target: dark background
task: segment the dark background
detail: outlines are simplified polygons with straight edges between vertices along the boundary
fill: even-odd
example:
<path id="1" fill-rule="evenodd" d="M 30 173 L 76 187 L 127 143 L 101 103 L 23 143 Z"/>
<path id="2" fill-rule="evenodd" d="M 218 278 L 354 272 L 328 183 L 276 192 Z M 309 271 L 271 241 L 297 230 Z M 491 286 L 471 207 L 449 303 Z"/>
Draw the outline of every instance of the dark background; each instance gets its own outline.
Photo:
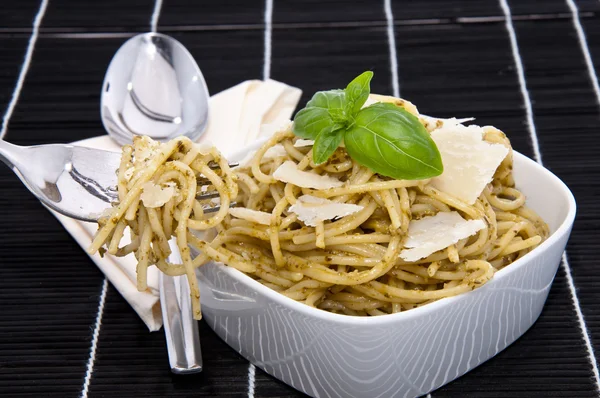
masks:
<path id="1" fill-rule="evenodd" d="M 588 71 L 567 0 L 510 0 L 510 4 L 543 162 L 570 186 L 578 202 L 578 217 L 567 249 L 574 286 L 592 345 L 586 345 L 564 265 L 560 268 L 541 318 L 520 340 L 483 365 L 430 395 L 437 397 L 598 397 L 598 380 L 589 356 L 600 351 L 600 262 L 597 254 L 600 235 L 599 180 L 600 107 L 591 82 L 600 67 L 600 1 L 575 0 L 596 71 Z M 53 216 L 36 201 L 7 167 L 0 167 L 0 394 L 6 396 L 42 396 L 75 397 L 81 395 L 104 276 Z M 497 0 L 392 0 L 401 95 L 417 104 L 423 113 L 439 116 L 477 117 L 478 124 L 493 124 L 505 131 L 518 151 L 534 156 L 523 99 L 503 13 Z M 72 141 L 104 134 L 99 117 L 99 93 L 104 73 L 114 52 L 132 33 L 148 31 L 154 0 L 108 0 L 104 1 L 50 0 L 26 78 L 5 139 L 23 145 Z M 383 1 L 274 0 L 271 77 L 304 89 L 301 105 L 318 89 L 341 87 L 364 70 L 374 70 L 373 92 L 392 94 L 390 58 Z M 163 331 L 150 334 L 127 303 L 109 285 L 102 320 L 88 397 L 155 396 L 248 396 L 248 363 L 214 335 L 204 322 L 200 323 L 205 371 L 199 375 L 180 377 L 170 375 Z M 264 0 L 164 0 L 158 28 L 186 44 L 200 65 L 212 94 L 248 79 L 262 78 L 264 58 Z M 11 99 L 40 3 L 32 0 L 3 1 L 0 10 L 0 109 L 2 113 Z M 297 396 L 301 394 L 256 369 L 255 397 Z"/>

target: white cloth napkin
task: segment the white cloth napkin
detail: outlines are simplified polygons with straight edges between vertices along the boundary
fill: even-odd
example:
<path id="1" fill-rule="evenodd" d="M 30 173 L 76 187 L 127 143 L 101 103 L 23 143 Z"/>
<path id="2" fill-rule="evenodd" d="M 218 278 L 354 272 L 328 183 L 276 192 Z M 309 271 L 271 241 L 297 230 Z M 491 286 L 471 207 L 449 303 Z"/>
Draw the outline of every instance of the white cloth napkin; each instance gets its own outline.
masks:
<path id="1" fill-rule="evenodd" d="M 239 84 L 215 95 L 210 98 L 210 115 L 208 129 L 199 141 L 207 141 L 212 143 L 226 156 L 256 140 L 260 134 L 260 126 L 264 124 L 281 124 L 289 120 L 301 96 L 301 90 L 273 80 L 262 81 L 250 80 Z M 163 323 L 159 301 L 158 271 L 154 266 L 148 270 L 148 289 L 142 293 L 138 291 L 136 285 L 136 258 L 132 255 L 119 258 L 107 254 L 102 258 L 97 254 L 91 257 L 101 271 L 138 314 L 150 331 L 159 330 Z M 97 227 L 95 224 L 77 221 L 53 212 L 56 217 L 84 250 L 89 246 Z M 120 147 L 109 136 L 105 135 L 73 143 L 84 146 L 118 151 Z"/>

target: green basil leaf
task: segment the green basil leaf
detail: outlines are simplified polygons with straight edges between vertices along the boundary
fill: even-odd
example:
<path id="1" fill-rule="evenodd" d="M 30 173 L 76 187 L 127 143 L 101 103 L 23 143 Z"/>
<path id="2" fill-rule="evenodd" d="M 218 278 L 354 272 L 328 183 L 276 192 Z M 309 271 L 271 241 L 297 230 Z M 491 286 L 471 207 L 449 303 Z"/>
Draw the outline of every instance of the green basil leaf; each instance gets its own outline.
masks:
<path id="1" fill-rule="evenodd" d="M 294 118 L 293 130 L 294 134 L 302 138 L 315 140 L 320 133 L 325 130 L 330 130 L 334 124 L 334 122 L 328 110 L 324 108 L 319 108 L 314 107 L 310 108 L 304 108 L 297 113 Z"/>
<path id="2" fill-rule="evenodd" d="M 428 178 L 440 175 L 443 171 L 443 167 L 441 157 L 436 145 L 424 127 L 415 116 L 401 108 L 389 103 L 377 103 L 361 110 L 355 117 L 354 122 L 345 133 L 344 140 L 346 149 L 351 157 L 359 163 L 382 175 L 397 179 L 415 180 Z"/>
<path id="3" fill-rule="evenodd" d="M 338 124 L 343 124 L 341 125 L 347 124 L 348 119 L 345 112 L 343 110 L 339 109 L 329 109 L 329 114 L 333 121 Z"/>
<path id="4" fill-rule="evenodd" d="M 344 90 L 331 90 L 317 92 L 307 104 L 305 108 L 299 111 L 294 118 L 294 134 L 302 138 L 315 140 L 319 134 L 325 131 L 330 131 L 338 129 L 337 125 L 346 125 L 348 119 L 345 112 L 345 94 Z"/>
<path id="5" fill-rule="evenodd" d="M 336 89 L 335 90 L 321 91 L 314 94 L 312 98 L 308 102 L 306 106 L 307 108 L 312 107 L 323 108 L 331 110 L 332 109 L 339 109 L 343 110 L 346 102 L 346 95 L 344 90 Z"/>
<path id="6" fill-rule="evenodd" d="M 370 82 L 373 76 L 373 72 L 367 71 L 357 77 L 351 82 L 348 85 L 345 90 L 346 104 L 346 113 L 350 115 L 357 114 L 366 101 L 370 93 Z"/>
<path id="7" fill-rule="evenodd" d="M 341 125 L 339 129 L 328 131 L 324 131 L 317 137 L 313 146 L 313 160 L 316 165 L 321 164 L 328 160 L 329 158 L 335 151 L 339 146 L 344 136 L 345 129 Z"/>

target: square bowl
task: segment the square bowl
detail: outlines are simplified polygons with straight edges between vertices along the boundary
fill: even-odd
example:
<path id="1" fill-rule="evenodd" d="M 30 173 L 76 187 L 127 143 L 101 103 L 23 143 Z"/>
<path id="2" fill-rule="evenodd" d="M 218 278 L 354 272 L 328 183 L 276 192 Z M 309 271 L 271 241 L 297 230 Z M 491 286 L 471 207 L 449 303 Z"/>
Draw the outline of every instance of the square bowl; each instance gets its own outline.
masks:
<path id="1" fill-rule="evenodd" d="M 229 345 L 256 366 L 298 390 L 315 397 L 411 397 L 423 395 L 459 377 L 497 354 L 521 336 L 539 317 L 562 257 L 575 218 L 576 206 L 572 193 L 560 179 L 539 164 L 514 151 L 514 175 L 517 187 L 527 196 L 527 205 L 538 213 L 549 225 L 551 234 L 539 247 L 495 274 L 491 281 L 476 290 L 407 311 L 378 317 L 358 317 L 336 314 L 310 307 L 279 294 L 237 270 L 217 263 L 209 263 L 198 270 L 204 317 L 211 328 Z M 240 160 L 262 143 L 257 143 L 231 157 L 232 161 Z"/>

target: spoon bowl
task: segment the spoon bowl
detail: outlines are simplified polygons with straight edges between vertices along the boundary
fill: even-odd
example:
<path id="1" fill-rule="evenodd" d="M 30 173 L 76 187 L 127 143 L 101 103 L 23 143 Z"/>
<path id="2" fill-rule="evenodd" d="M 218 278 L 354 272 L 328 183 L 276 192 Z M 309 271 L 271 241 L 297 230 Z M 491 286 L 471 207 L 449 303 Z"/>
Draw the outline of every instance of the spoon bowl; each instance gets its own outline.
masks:
<path id="1" fill-rule="evenodd" d="M 129 144 L 135 135 L 146 135 L 156 140 L 167 141 L 178 136 L 186 136 L 195 141 L 204 133 L 208 122 L 209 110 L 208 102 L 209 94 L 203 75 L 191 54 L 180 42 L 168 36 L 158 33 L 147 33 L 133 36 L 115 53 L 106 73 L 101 92 L 101 117 L 105 128 L 114 139 L 121 144 Z"/>

